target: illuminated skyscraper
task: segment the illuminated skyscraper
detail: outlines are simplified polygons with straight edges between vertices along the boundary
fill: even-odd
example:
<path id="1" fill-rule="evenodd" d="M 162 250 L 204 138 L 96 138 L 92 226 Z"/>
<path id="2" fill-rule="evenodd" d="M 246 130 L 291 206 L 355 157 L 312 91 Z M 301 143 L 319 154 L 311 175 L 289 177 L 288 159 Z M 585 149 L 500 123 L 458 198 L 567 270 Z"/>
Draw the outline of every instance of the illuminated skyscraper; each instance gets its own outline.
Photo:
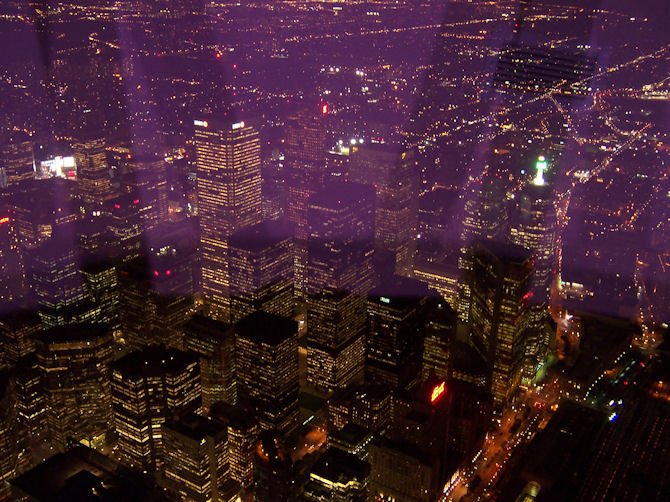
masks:
<path id="1" fill-rule="evenodd" d="M 457 266 L 461 272 L 460 290 L 457 305 L 457 311 L 461 320 L 467 322 L 469 314 L 470 284 L 464 279 L 468 270 L 472 269 L 470 247 L 480 239 L 489 240 L 497 240 L 506 224 L 505 187 L 500 176 L 486 171 L 479 179 L 474 181 L 469 190 L 464 208 L 464 214 L 461 235 L 461 248 Z"/>
<path id="2" fill-rule="evenodd" d="M 198 212 L 201 232 L 200 243 L 202 258 L 202 289 L 212 316 L 227 321 L 230 315 L 228 253 L 228 240 L 231 234 L 243 228 L 259 223 L 262 215 L 261 206 L 260 140 L 256 130 L 243 122 L 229 123 L 216 123 L 212 121 L 195 120 L 195 142 L 197 173 Z"/>
<path id="3" fill-rule="evenodd" d="M 0 314 L 0 338 L 4 354 L 3 361 L 6 364 L 13 365 L 21 358 L 35 351 L 35 339 L 42 328 L 41 320 L 38 314 L 32 309 L 19 309 L 14 308 Z"/>
<path id="4" fill-rule="evenodd" d="M 487 361 L 490 373 L 490 390 L 494 397 L 495 409 L 500 410 L 507 404 L 519 385 L 526 346 L 526 337 L 529 318 L 528 302 L 532 296 L 531 286 L 532 262 L 529 251 L 512 244 L 496 244 L 489 241 L 478 244 L 472 252 L 472 269 L 468 274 L 471 293 L 469 318 L 471 342 Z"/>
<path id="5" fill-rule="evenodd" d="M 335 183 L 309 197 L 308 222 L 309 229 L 307 275 L 307 319 L 308 329 L 307 356 L 307 377 L 310 384 L 327 391 L 344 387 L 361 379 L 364 365 L 364 333 L 366 317 L 366 296 L 373 284 L 372 258 L 374 247 L 374 188 L 354 183 Z"/>
<path id="6" fill-rule="evenodd" d="M 536 165 L 537 170 L 534 180 L 525 187 L 517 197 L 517 209 L 511 220 L 510 241 L 531 251 L 534 263 L 534 270 L 531 286 L 533 296 L 530 302 L 530 338 L 527 345 L 526 360 L 524 364 L 523 377 L 526 382 L 533 377 L 539 363 L 544 361 L 550 342 L 544 335 L 543 324 L 548 314 L 547 308 L 550 300 L 550 290 L 556 266 L 557 252 L 557 226 L 552 187 L 545 182 L 544 175 L 547 165 L 544 155 L 540 156 Z"/>
<path id="7" fill-rule="evenodd" d="M 119 455 L 125 465 L 140 470 L 149 470 L 162 463 L 162 425 L 170 416 L 200 411 L 201 399 L 200 373 L 197 359 L 194 355 L 170 348 L 154 346 L 135 351 L 113 362 L 111 366 L 111 383 L 114 418 L 114 424 L 118 438 Z"/>
<path id="8" fill-rule="evenodd" d="M 394 276 L 383 282 L 369 293 L 367 302 L 368 326 L 366 337 L 366 356 L 365 381 L 385 384 L 391 389 L 409 389 L 417 382 L 421 371 L 421 352 L 423 335 L 425 309 L 430 293 L 425 284 L 419 281 L 399 276 Z"/>
<path id="9" fill-rule="evenodd" d="M 260 433 L 257 421 L 252 411 L 241 406 L 235 406 L 222 402 L 213 404 L 211 411 L 211 418 L 227 427 L 228 439 L 230 474 L 231 479 L 238 483 L 243 487 L 250 487 L 254 480 L 254 458 L 258 439 Z"/>
<path id="10" fill-rule="evenodd" d="M 219 490 L 227 479 L 229 466 L 228 457 L 227 432 L 224 426 L 195 414 L 189 414 L 182 417 L 171 419 L 162 425 L 164 476 L 164 483 L 168 490 L 191 501 L 204 502 L 223 500 L 219 495 Z"/>
<path id="11" fill-rule="evenodd" d="M 311 195 L 322 188 L 328 177 L 328 171 L 326 162 L 327 142 L 326 122 L 328 115 L 328 104 L 315 104 L 311 107 L 301 110 L 287 120 L 285 130 L 286 135 L 285 158 L 284 162 L 286 173 L 287 201 L 286 217 L 295 227 L 295 281 L 296 293 L 302 296 L 306 287 L 306 274 L 307 252 L 306 239 L 308 235 L 307 215 L 308 211 L 308 200 Z"/>
<path id="12" fill-rule="evenodd" d="M 0 210 L 0 302 L 9 302 L 19 297 L 23 289 L 22 287 L 25 281 L 22 256 L 18 242 L 18 236 L 15 227 L 17 223 L 13 217 L 12 211 L 6 210 Z"/>
<path id="13" fill-rule="evenodd" d="M 35 174 L 33 148 L 29 136 L 23 133 L 14 133 L 4 139 L 3 144 L 0 145 L 0 188 L 13 187 L 22 181 L 34 178 Z"/>
<path id="14" fill-rule="evenodd" d="M 91 443 L 103 441 L 111 426 L 110 364 L 112 357 L 113 338 L 108 326 L 104 324 L 75 324 L 53 328 L 44 332 L 37 338 L 37 359 L 46 396 L 48 432 L 48 437 L 59 450 L 64 450 L 70 438 L 76 441 L 86 441 Z"/>
<path id="15" fill-rule="evenodd" d="M 99 209 L 105 199 L 112 195 L 111 189 L 110 170 L 107 158 L 106 143 L 105 139 L 91 139 L 74 143 L 73 147 L 77 171 L 78 194 L 82 210 L 88 214 Z"/>
<path id="16" fill-rule="evenodd" d="M 130 161 L 131 171 L 123 179 L 124 189 L 132 198 L 134 209 L 140 219 L 142 230 L 150 230 L 167 221 L 168 205 L 167 194 L 166 161 L 157 154 L 149 153 L 142 153 L 132 157 Z"/>
<path id="17" fill-rule="evenodd" d="M 296 238 L 305 240 L 308 232 L 307 224 L 308 200 L 311 195 L 322 188 L 327 178 L 326 157 L 327 148 L 326 122 L 328 108 L 325 103 L 311 108 L 306 108 L 291 116 L 286 122 L 286 129 L 285 163 L 287 173 L 288 205 L 286 214 L 289 221 L 296 225 Z"/>
<path id="18" fill-rule="evenodd" d="M 202 396 L 203 410 L 208 411 L 215 402 L 222 401 L 232 404 L 237 403 L 235 379 L 235 363 L 234 359 L 235 341 L 234 332 L 229 324 L 207 317 L 201 314 L 196 314 L 183 325 L 183 346 L 185 350 L 199 355 L 199 361 L 201 374 Z"/>
<path id="19" fill-rule="evenodd" d="M 237 232 L 230 237 L 229 246 L 231 313 L 231 322 L 235 322 L 257 310 L 261 310 L 285 317 L 293 317 L 293 282 L 294 252 L 292 230 L 284 221 L 276 220 L 274 221 L 265 221 Z"/>
<path id="20" fill-rule="evenodd" d="M 86 297 L 78 262 L 78 258 L 72 239 L 66 234 L 58 234 L 36 247 L 25 250 L 26 264 L 28 279 L 38 303 L 40 315 L 46 328 L 65 323 L 70 315 L 67 311 L 82 303 Z"/>
<path id="21" fill-rule="evenodd" d="M 350 157 L 349 178 L 353 181 L 375 187 L 376 196 L 375 203 L 375 261 L 382 264 L 382 273 L 395 273 L 401 275 L 410 275 L 416 248 L 416 239 L 418 223 L 418 179 L 415 172 L 414 155 L 412 151 L 403 151 L 398 145 L 380 144 L 367 144 L 359 147 Z"/>
<path id="22" fill-rule="evenodd" d="M 256 311 L 235 324 L 235 356 L 237 389 L 239 402 L 257 407 L 260 426 L 265 430 L 274 429 L 282 433 L 288 433 L 299 425 L 298 329 L 298 322 L 261 311 Z"/>
<path id="23" fill-rule="evenodd" d="M 192 271 L 188 256 L 177 257 L 167 256 L 140 256 L 123 264 L 120 268 L 119 278 L 122 337 L 126 344 L 134 348 L 140 348 L 146 345 L 166 345 L 177 348 L 181 347 L 181 326 L 187 320 L 193 305 L 192 299 L 189 293 L 192 289 Z"/>

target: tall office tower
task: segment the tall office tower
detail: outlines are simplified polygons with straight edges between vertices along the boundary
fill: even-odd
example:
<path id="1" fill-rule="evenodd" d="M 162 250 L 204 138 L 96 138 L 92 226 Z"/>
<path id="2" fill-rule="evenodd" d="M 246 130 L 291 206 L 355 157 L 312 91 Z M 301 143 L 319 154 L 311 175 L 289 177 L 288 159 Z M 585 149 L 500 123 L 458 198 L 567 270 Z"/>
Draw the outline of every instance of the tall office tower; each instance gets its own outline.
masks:
<path id="1" fill-rule="evenodd" d="M 534 272 L 531 284 L 532 297 L 530 301 L 530 337 L 526 349 L 526 358 L 523 369 L 523 381 L 527 383 L 534 377 L 540 363 L 544 362 L 551 343 L 542 328 L 547 317 L 550 298 L 550 291 L 557 259 L 557 224 L 552 187 L 545 182 L 543 174 L 547 166 L 545 156 L 540 156 L 536 164 L 537 173 L 533 181 L 524 188 L 517 198 L 517 209 L 511 220 L 510 241 L 531 251 L 534 264 Z"/>
<path id="2" fill-rule="evenodd" d="M 98 255 L 88 255 L 81 267 L 81 271 L 83 279 L 84 290 L 93 303 L 97 305 L 100 309 L 99 321 L 108 325 L 116 341 L 121 335 L 121 329 L 119 299 L 119 289 L 117 271 L 115 264 L 110 260 Z"/>
<path id="3" fill-rule="evenodd" d="M 419 281 L 399 276 L 392 276 L 370 292 L 367 301 L 367 312 L 368 324 L 366 340 L 366 352 L 365 381 L 385 384 L 390 389 L 404 390 L 413 387 L 418 381 L 420 374 L 426 304 L 431 294 L 425 284 Z"/>
<path id="4" fill-rule="evenodd" d="M 220 489 L 229 476 L 227 433 L 225 426 L 195 414 L 189 414 L 182 417 L 170 419 L 162 425 L 163 451 L 163 461 L 164 465 L 163 482 L 166 488 L 178 497 L 197 502 L 205 502 L 223 500 L 219 493 Z"/>
<path id="5" fill-rule="evenodd" d="M 140 470 L 150 470 L 161 465 L 163 452 L 161 425 L 171 416 L 200 411 L 201 402 L 200 372 L 196 356 L 173 348 L 154 346 L 135 351 L 111 363 L 111 384 L 114 424 L 118 438 L 119 455 L 123 463 L 132 468 Z"/>
<path id="6" fill-rule="evenodd" d="M 122 194 L 106 202 L 105 212 L 109 214 L 107 221 L 107 230 L 110 236 L 113 240 L 111 243 L 117 256 L 122 260 L 132 259 L 140 254 L 142 245 L 141 237 L 144 227 L 140 213 L 140 199 L 135 194 Z"/>
<path id="7" fill-rule="evenodd" d="M 481 179 L 475 180 L 470 188 L 465 202 L 461 235 L 461 246 L 458 264 L 461 275 L 460 289 L 457 307 L 458 314 L 462 321 L 468 322 L 470 293 L 468 281 L 462 279 L 472 267 L 470 247 L 480 239 L 491 240 L 497 240 L 506 223 L 505 187 L 500 177 L 487 171 L 482 175 Z"/>
<path id="8" fill-rule="evenodd" d="M 231 234 L 246 227 L 259 223 L 261 216 L 261 202 L 260 143 L 258 131 L 243 122 L 229 123 L 195 120 L 195 144 L 197 172 L 198 211 L 200 226 L 200 241 L 202 276 L 202 288 L 211 316 L 226 321 L 230 318 L 228 250 L 228 240 Z"/>
<path id="9" fill-rule="evenodd" d="M 82 211 L 90 215 L 94 211 L 100 210 L 104 200 L 112 195 L 110 172 L 107 156 L 105 139 L 91 139 L 77 142 L 72 145 L 77 169 L 78 195 Z"/>
<path id="10" fill-rule="evenodd" d="M 307 345 L 307 379 L 311 385 L 329 392 L 361 380 L 364 368 L 365 350 L 366 295 L 372 289 L 373 281 L 372 257 L 374 249 L 374 188 L 354 183 L 333 183 L 310 197 L 307 218 L 309 230 L 307 272 L 307 323 L 309 327 Z"/>
<path id="11" fill-rule="evenodd" d="M 307 242 L 308 230 L 307 218 L 309 197 L 318 190 L 322 189 L 328 177 L 326 161 L 327 141 L 327 129 L 326 125 L 328 109 L 326 104 L 315 105 L 298 112 L 287 120 L 285 130 L 286 137 L 285 158 L 287 201 L 286 217 L 295 227 L 295 291 L 300 297 L 304 296 L 306 285 Z"/>
<path id="12" fill-rule="evenodd" d="M 427 309 L 427 319 L 424 336 L 422 366 L 422 380 L 437 379 L 442 379 L 446 378 L 449 364 L 451 344 L 456 332 L 457 320 L 457 314 L 445 301 L 433 300 L 431 308 Z"/>
<path id="13" fill-rule="evenodd" d="M 18 237 L 15 227 L 16 223 L 10 210 L 4 210 L 0 208 L 0 302 L 6 303 L 18 298 L 22 294 L 25 281 L 23 262 L 23 257 L 18 242 Z"/>
<path id="14" fill-rule="evenodd" d="M 40 316 L 45 327 L 51 327 L 65 323 L 69 315 L 65 312 L 83 302 L 86 297 L 73 240 L 66 233 L 54 236 L 36 247 L 24 250 L 28 279 L 37 300 Z"/>
<path id="15" fill-rule="evenodd" d="M 36 438 L 44 435 L 47 428 L 47 407 L 45 391 L 42 381 L 42 376 L 36 354 L 32 354 L 24 357 L 17 362 L 13 372 L 13 376 L 15 384 L 17 413 L 20 426 L 29 436 Z"/>
<path id="16" fill-rule="evenodd" d="M 48 436 L 56 448 L 63 452 L 71 439 L 77 442 L 84 441 L 91 445 L 101 443 L 111 428 L 110 364 L 112 357 L 113 340 L 109 327 L 104 324 L 87 324 L 61 326 L 44 331 L 37 339 L 37 359 L 46 396 L 47 410 Z"/>
<path id="17" fill-rule="evenodd" d="M 167 221 L 168 205 L 167 168 L 165 160 L 156 154 L 143 153 L 133 156 L 130 162 L 130 172 L 123 178 L 124 189 L 133 199 L 140 202 L 134 204 L 140 219 L 142 230 L 150 230 Z"/>
<path id="18" fill-rule="evenodd" d="M 293 317 L 293 288 L 294 252 L 292 230 L 289 225 L 280 220 L 266 221 L 239 231 L 230 236 L 229 245 L 231 322 L 235 322 L 257 310 L 261 310 L 285 317 Z"/>
<path id="19" fill-rule="evenodd" d="M 470 334 L 472 344 L 482 355 L 488 363 L 490 374 L 490 390 L 494 397 L 495 408 L 499 411 L 507 404 L 519 385 L 526 344 L 525 335 L 529 319 L 528 301 L 531 295 L 529 289 L 531 285 L 532 263 L 529 251 L 512 244 L 497 244 L 489 241 L 478 244 L 472 252 L 472 269 L 467 276 L 471 289 L 470 312 Z"/>
<path id="20" fill-rule="evenodd" d="M 187 256 L 176 260 L 171 256 L 140 256 L 123 264 L 120 269 L 119 280 L 122 336 L 125 343 L 134 348 L 140 348 L 146 345 L 165 345 L 177 348 L 181 348 L 181 327 L 192 311 L 192 299 L 189 293 L 192 289 L 192 270 Z"/>
<path id="21" fill-rule="evenodd" d="M 5 189 L 9 187 L 13 187 L 25 180 L 33 179 L 35 176 L 35 171 L 33 147 L 29 137 L 26 133 L 13 132 L 7 137 L 1 138 L 0 151 L 0 188 Z"/>
<path id="22" fill-rule="evenodd" d="M 254 457 L 260 432 L 257 421 L 252 411 L 241 406 L 235 406 L 222 402 L 217 402 L 212 407 L 210 414 L 213 420 L 220 422 L 227 427 L 229 454 L 230 478 L 244 487 L 250 487 L 254 480 Z"/>
<path id="23" fill-rule="evenodd" d="M 287 119 L 285 128 L 286 140 L 284 162 L 287 174 L 287 219 L 296 226 L 296 237 L 301 240 L 307 239 L 308 234 L 307 218 L 308 208 L 308 200 L 311 195 L 323 188 L 327 178 L 326 160 L 327 142 L 326 124 L 328 108 L 324 103 L 310 108 L 305 108 Z"/>
<path id="24" fill-rule="evenodd" d="M 199 355 L 199 360 L 201 375 L 202 397 L 202 404 L 204 412 L 209 412 L 214 402 L 223 401 L 233 405 L 237 402 L 237 397 L 235 381 L 235 337 L 231 326 L 223 322 L 205 316 L 201 314 L 196 314 L 183 325 L 183 346 L 185 350 Z"/>
<path id="25" fill-rule="evenodd" d="M 0 331 L 1 343 L 3 354 L 2 363 L 5 365 L 14 365 L 21 358 L 35 351 L 35 338 L 42 329 L 42 325 L 40 317 L 34 310 L 25 308 L 16 309 L 12 308 L 10 311 L 0 313 Z"/>
<path id="26" fill-rule="evenodd" d="M 403 151 L 399 145 L 381 144 L 367 144 L 359 147 L 350 157 L 349 178 L 353 181 L 366 184 L 375 187 L 376 194 L 375 209 L 375 261 L 380 263 L 382 274 L 394 273 L 407 276 L 411 274 L 416 244 L 418 221 L 418 179 L 415 172 L 414 155 L 413 151 Z"/>
<path id="27" fill-rule="evenodd" d="M 235 324 L 235 354 L 237 391 L 240 402 L 254 407 L 258 410 L 259 424 L 264 430 L 275 429 L 282 433 L 289 433 L 299 425 L 298 329 L 298 322 L 261 311 L 256 311 Z"/>
<path id="28" fill-rule="evenodd" d="M 8 370 L 0 371 L 0 496 L 7 501 L 11 493 L 8 481 L 20 474 L 21 464 L 26 465 L 28 458 L 26 448 L 26 440 L 25 431 L 19 430 L 20 422 L 18 421 L 16 399 L 13 382 Z"/>

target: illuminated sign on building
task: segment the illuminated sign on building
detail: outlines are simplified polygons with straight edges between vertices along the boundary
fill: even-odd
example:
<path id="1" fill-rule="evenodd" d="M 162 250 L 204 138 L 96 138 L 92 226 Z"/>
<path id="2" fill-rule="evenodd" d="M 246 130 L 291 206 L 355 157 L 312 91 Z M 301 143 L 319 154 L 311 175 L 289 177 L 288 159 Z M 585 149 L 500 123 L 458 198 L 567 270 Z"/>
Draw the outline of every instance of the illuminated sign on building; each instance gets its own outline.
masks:
<path id="1" fill-rule="evenodd" d="M 328 112 L 328 106 L 327 104 L 323 104 L 321 110 L 323 115 L 326 115 Z"/>
<path id="2" fill-rule="evenodd" d="M 445 392 L 446 388 L 446 382 L 444 381 L 438 385 L 433 388 L 431 395 L 431 403 L 435 403 Z"/>
<path id="3" fill-rule="evenodd" d="M 57 177 L 65 178 L 68 177 L 74 177 L 76 174 L 75 158 L 71 156 L 64 157 L 58 156 L 51 159 L 48 159 L 40 162 L 38 177 L 42 179 Z"/>
<path id="4" fill-rule="evenodd" d="M 4 217 L 0 218 L 0 224 L 4 224 L 9 222 L 10 220 L 10 218 L 8 217 Z"/>
<path id="5" fill-rule="evenodd" d="M 208 121 L 194 120 L 194 125 L 196 126 L 208 128 Z"/>
<path id="6" fill-rule="evenodd" d="M 242 128 L 244 128 L 245 124 L 243 121 L 241 122 L 233 123 L 232 125 L 232 129 L 234 130 Z"/>

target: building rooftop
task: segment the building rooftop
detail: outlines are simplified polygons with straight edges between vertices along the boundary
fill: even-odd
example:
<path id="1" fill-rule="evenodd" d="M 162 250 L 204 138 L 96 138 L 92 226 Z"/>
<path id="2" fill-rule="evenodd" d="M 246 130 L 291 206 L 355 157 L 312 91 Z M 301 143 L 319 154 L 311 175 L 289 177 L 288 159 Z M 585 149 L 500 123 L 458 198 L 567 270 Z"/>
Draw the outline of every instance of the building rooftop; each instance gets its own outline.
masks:
<path id="1" fill-rule="evenodd" d="M 249 339 L 256 343 L 263 344 L 276 345 L 293 336 L 297 336 L 298 330 L 298 323 L 290 319 L 279 316 L 262 311 L 257 311 L 242 319 L 236 324 L 235 329 L 236 334 L 244 338 Z"/>
<path id="2" fill-rule="evenodd" d="M 111 333 L 109 327 L 106 323 L 78 323 L 55 327 L 42 331 L 38 336 L 38 340 L 46 344 L 55 343 L 63 343 L 90 340 L 102 337 L 109 337 L 111 341 Z"/>
<path id="3" fill-rule="evenodd" d="M 207 437 L 213 437 L 226 432 L 225 427 L 221 424 L 194 413 L 190 413 L 180 417 L 174 418 L 167 421 L 163 426 L 191 439 L 199 441 Z"/>
<path id="4" fill-rule="evenodd" d="M 163 346 L 148 346 L 140 350 L 136 350 L 117 360 L 111 364 L 111 369 L 130 375 L 157 374 L 170 373 L 180 371 L 189 364 L 195 363 L 199 360 L 195 354 L 184 352 L 174 348 L 167 348 Z"/>
<path id="5" fill-rule="evenodd" d="M 229 247 L 248 251 L 256 253 L 271 247 L 278 243 L 292 238 L 293 234 L 293 228 L 286 220 L 267 220 L 252 226 L 243 229 L 231 235 L 229 239 Z"/>

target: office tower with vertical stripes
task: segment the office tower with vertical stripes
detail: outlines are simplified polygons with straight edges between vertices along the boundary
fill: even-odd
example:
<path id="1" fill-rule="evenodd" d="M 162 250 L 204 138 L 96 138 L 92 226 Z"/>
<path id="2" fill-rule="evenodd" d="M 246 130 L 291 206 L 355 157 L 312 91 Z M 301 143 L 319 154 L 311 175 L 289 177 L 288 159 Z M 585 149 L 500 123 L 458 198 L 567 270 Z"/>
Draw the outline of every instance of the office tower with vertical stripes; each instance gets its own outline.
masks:
<path id="1" fill-rule="evenodd" d="M 202 290 L 211 316 L 226 321 L 230 318 L 228 251 L 228 241 L 231 234 L 246 227 L 259 223 L 262 216 L 260 139 L 257 130 L 243 122 L 216 122 L 212 120 L 194 120 L 198 205 L 202 275 Z"/>

